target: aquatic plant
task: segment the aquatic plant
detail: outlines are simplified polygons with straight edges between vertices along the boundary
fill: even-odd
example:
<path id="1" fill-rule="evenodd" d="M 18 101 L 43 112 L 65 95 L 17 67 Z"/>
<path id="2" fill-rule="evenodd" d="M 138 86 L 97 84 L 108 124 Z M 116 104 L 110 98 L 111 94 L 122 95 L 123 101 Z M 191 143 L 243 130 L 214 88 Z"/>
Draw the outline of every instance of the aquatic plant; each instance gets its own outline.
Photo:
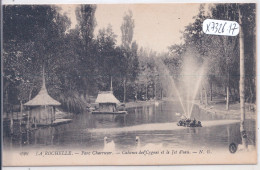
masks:
<path id="1" fill-rule="evenodd" d="M 81 95 L 77 92 L 73 91 L 69 91 L 61 94 L 60 95 L 58 99 L 61 103 L 61 108 L 65 110 L 66 111 L 74 113 L 82 113 L 84 111 L 88 104 L 86 98 L 82 95 Z"/>

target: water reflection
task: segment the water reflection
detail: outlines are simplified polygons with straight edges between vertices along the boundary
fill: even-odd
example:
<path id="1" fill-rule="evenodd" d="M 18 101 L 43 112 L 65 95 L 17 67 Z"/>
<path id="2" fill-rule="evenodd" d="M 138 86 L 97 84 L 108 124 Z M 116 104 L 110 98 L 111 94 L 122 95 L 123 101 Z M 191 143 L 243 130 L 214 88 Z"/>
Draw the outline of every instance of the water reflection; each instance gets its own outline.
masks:
<path id="1" fill-rule="evenodd" d="M 181 147 L 199 147 L 197 146 L 220 148 L 227 148 L 229 144 L 233 142 L 238 144 L 241 143 L 241 139 L 239 129 L 239 124 L 197 128 L 184 128 L 183 130 L 165 131 L 149 131 L 127 132 L 116 134 L 109 134 L 109 130 L 107 134 L 92 134 L 86 130 L 88 129 L 95 128 L 106 128 L 130 126 L 151 123 L 156 123 L 177 122 L 181 118 L 174 113 L 181 112 L 182 109 L 179 107 L 179 103 L 172 103 L 167 102 L 160 104 L 158 107 L 152 106 L 139 107 L 128 109 L 128 115 L 93 115 L 87 112 L 87 113 L 75 115 L 71 115 L 73 120 L 71 123 L 52 127 L 39 128 L 38 130 L 23 131 L 23 133 L 17 133 L 11 134 L 10 128 L 5 124 L 3 137 L 4 147 L 7 149 L 22 147 L 39 148 L 48 146 L 49 147 L 65 147 L 91 149 L 95 148 L 100 149 L 104 147 L 104 136 L 106 136 L 114 141 L 116 149 L 131 149 L 136 147 L 135 142 L 136 136 L 139 136 L 141 140 L 141 146 L 151 143 L 154 144 L 161 144 L 166 147 L 178 148 Z M 203 122 L 203 120 L 218 120 L 232 118 L 225 115 L 215 114 L 204 112 L 197 107 L 194 107 L 191 118 L 195 117 Z M 247 121 L 246 126 L 250 145 L 255 145 L 255 121 Z"/>

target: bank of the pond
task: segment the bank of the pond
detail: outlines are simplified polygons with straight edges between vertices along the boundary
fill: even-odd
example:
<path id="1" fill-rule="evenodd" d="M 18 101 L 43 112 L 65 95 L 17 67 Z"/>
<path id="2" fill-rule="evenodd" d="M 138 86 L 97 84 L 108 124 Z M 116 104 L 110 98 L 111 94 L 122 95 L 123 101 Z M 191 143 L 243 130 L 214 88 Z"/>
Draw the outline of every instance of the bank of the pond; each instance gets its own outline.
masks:
<path id="1" fill-rule="evenodd" d="M 156 105 L 163 102 L 162 100 L 150 100 L 148 101 L 138 101 L 128 102 L 125 104 L 125 108 L 132 108 L 136 107 L 149 106 Z"/>
<path id="2" fill-rule="evenodd" d="M 196 100 L 191 102 L 192 103 L 198 106 L 200 109 L 210 113 L 217 114 L 221 114 L 225 115 L 226 114 L 231 115 L 235 117 L 240 118 L 240 104 L 239 102 L 235 103 L 231 103 L 229 104 L 229 108 L 227 111 L 225 101 L 221 102 L 211 101 L 209 101 L 207 105 L 200 103 L 200 100 Z M 256 120 L 256 106 L 257 105 L 253 104 L 246 103 L 245 105 L 246 119 L 252 119 Z"/>

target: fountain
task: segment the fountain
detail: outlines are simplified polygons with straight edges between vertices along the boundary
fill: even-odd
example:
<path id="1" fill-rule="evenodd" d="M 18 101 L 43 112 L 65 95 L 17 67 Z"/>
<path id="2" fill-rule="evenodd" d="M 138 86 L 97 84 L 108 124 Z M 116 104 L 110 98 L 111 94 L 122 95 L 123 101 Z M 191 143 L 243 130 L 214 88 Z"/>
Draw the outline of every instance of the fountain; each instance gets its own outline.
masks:
<path id="1" fill-rule="evenodd" d="M 165 81 L 171 86 L 171 87 L 175 95 L 178 99 L 183 110 L 183 114 L 182 114 L 181 118 L 181 122 L 178 122 L 178 125 L 183 126 L 191 126 L 196 127 L 201 126 L 201 122 L 195 120 L 191 120 L 191 116 L 193 109 L 195 100 L 201 84 L 204 74 L 205 69 L 205 65 L 198 64 L 195 59 L 193 53 L 186 53 L 185 55 L 185 59 L 182 66 L 181 76 L 178 82 L 178 87 L 174 79 L 171 75 L 166 65 L 161 62 L 161 69 L 163 69 L 164 75 L 165 73 L 168 80 Z M 178 115 L 181 115 L 179 112 Z M 167 89 L 170 90 L 170 88 Z M 188 122 L 185 121 L 188 120 Z"/>
<path id="2" fill-rule="evenodd" d="M 183 106 L 186 108 L 185 115 L 187 118 L 191 118 L 191 114 L 193 109 L 194 103 L 195 100 L 201 84 L 202 79 L 203 79 L 205 67 L 204 65 L 200 66 L 196 63 L 195 59 L 191 57 L 186 57 L 184 61 L 184 63 L 182 71 L 182 78 L 179 86 L 183 88 L 179 91 L 181 91 L 183 96 L 185 96 L 185 104 L 187 105 Z"/>

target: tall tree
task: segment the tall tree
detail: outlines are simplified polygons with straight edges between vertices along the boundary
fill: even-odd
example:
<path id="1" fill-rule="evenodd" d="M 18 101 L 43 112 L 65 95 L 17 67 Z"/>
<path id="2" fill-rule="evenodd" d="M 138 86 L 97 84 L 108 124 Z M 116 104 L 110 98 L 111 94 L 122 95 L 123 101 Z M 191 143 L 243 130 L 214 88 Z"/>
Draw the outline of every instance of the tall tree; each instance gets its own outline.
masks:
<path id="1" fill-rule="evenodd" d="M 239 40 L 240 44 L 240 87 L 240 110 L 241 114 L 240 127 L 240 131 L 242 139 L 242 146 L 247 149 L 247 137 L 245 129 L 245 90 L 245 64 L 244 47 L 244 34 L 242 26 L 240 26 Z M 241 13 L 239 8 L 239 24 L 242 25 L 242 19 Z"/>
<path id="2" fill-rule="evenodd" d="M 88 93 L 89 94 L 93 92 L 93 88 L 91 87 L 95 87 L 96 83 L 95 78 L 95 74 L 97 74 L 97 70 L 96 69 L 97 65 L 95 54 L 96 53 L 95 48 L 95 43 L 93 38 L 94 36 L 94 31 L 96 24 L 95 16 L 96 6 L 94 5 L 80 5 L 76 10 L 76 16 L 78 23 L 76 27 L 79 32 L 79 36 L 80 36 L 79 40 L 81 44 L 77 49 L 80 57 L 80 64 L 78 67 L 81 73 L 81 82 L 82 86 L 85 90 L 83 92 L 84 94 Z"/>
<path id="3" fill-rule="evenodd" d="M 111 25 L 107 25 L 109 26 L 106 28 L 100 29 L 98 34 L 97 37 L 96 44 L 97 42 L 97 49 L 98 57 L 97 62 L 99 70 L 98 76 L 99 80 L 98 81 L 99 89 L 104 90 L 108 90 L 110 87 L 110 83 L 111 79 L 114 79 L 114 82 L 117 81 L 117 77 L 120 73 L 119 74 L 118 68 L 120 65 L 116 49 L 116 37 L 117 37 L 114 33 Z"/>
<path id="4" fill-rule="evenodd" d="M 123 81 L 124 96 L 123 101 L 126 102 L 127 92 L 127 84 L 129 79 L 131 79 L 132 83 L 137 76 L 138 66 L 137 51 L 138 47 L 136 42 L 133 42 L 134 28 L 134 21 L 132 11 L 128 11 L 123 18 L 123 22 L 121 26 L 122 40 L 122 47 L 121 45 L 122 51 L 122 57 L 124 61 L 123 63 L 124 63 L 121 67 L 122 73 L 124 74 Z"/>
<path id="5" fill-rule="evenodd" d="M 127 12 L 123 18 L 123 22 L 121 26 L 122 40 L 122 46 L 125 48 L 130 48 L 131 43 L 132 43 L 134 31 L 134 26 L 135 28 L 133 17 L 132 11 L 129 10 L 128 13 Z"/>

